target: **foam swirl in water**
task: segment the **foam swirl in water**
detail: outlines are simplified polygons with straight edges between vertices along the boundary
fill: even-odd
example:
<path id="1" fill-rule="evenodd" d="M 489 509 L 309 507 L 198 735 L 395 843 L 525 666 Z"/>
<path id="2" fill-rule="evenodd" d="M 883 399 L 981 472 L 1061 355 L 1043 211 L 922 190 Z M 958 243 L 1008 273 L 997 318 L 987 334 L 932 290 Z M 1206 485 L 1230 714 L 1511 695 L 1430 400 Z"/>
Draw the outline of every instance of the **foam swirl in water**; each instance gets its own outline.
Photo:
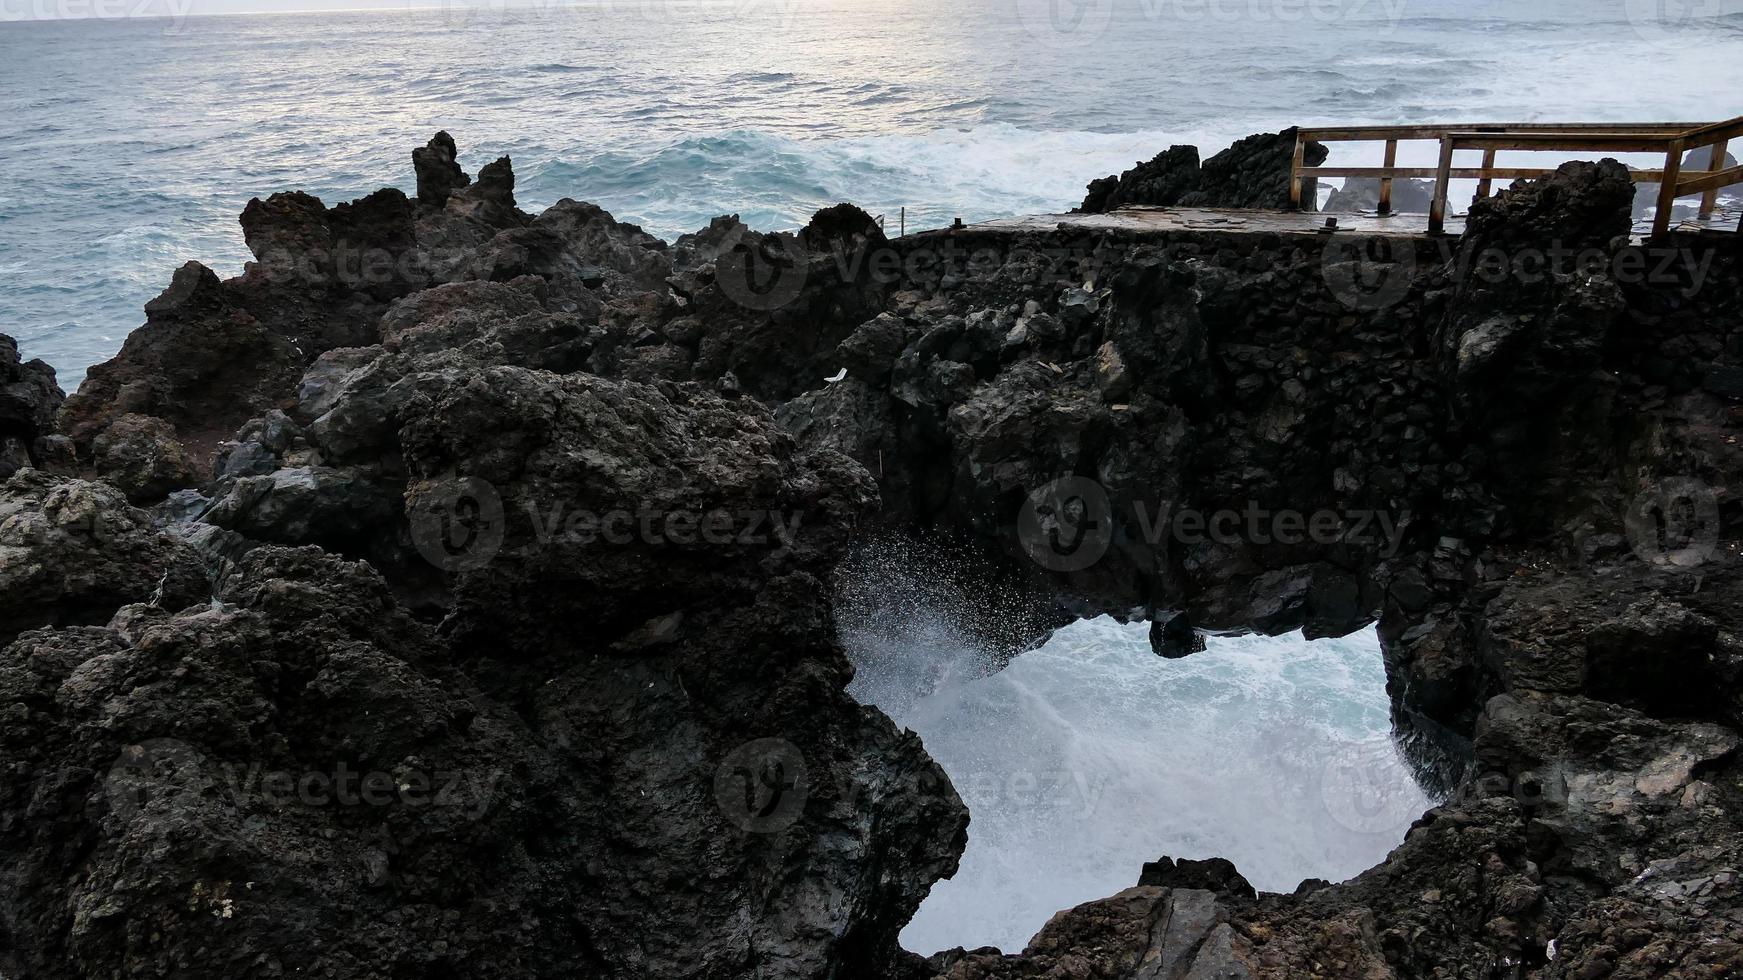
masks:
<path id="1" fill-rule="evenodd" d="M 968 846 L 955 879 L 938 883 L 902 936 L 905 947 L 924 953 L 959 945 L 1019 950 L 1055 911 L 1135 885 L 1141 864 L 1161 857 L 1227 857 L 1261 890 L 1290 891 L 1304 878 L 1346 879 L 1380 861 L 1431 801 L 1420 789 L 1392 740 L 1378 639 L 1372 629 L 1337 640 L 1305 641 L 1301 635 L 1210 638 L 1207 651 L 1181 660 L 1161 660 L 1150 651 L 1144 624 L 1122 624 L 1108 617 L 1075 622 L 998 672 L 948 609 L 910 609 L 896 628 L 870 619 L 844 623 L 843 635 L 859 671 L 849 691 L 920 735 L 972 811 Z"/>

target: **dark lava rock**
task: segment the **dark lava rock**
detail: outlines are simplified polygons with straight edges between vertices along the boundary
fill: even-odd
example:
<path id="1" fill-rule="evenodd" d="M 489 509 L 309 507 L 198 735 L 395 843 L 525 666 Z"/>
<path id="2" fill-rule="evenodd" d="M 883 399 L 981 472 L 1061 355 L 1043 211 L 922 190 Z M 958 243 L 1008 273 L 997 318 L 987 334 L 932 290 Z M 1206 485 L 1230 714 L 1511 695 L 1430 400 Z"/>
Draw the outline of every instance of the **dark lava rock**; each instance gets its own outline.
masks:
<path id="1" fill-rule="evenodd" d="M 174 612 L 209 596 L 204 567 L 196 554 L 173 536 L 156 528 L 147 514 L 130 506 L 121 492 L 106 485 L 35 472 L 17 474 L 0 486 L 0 645 L 8 642 L 25 630 L 105 624 L 121 606 L 148 602 Z"/>
<path id="2" fill-rule="evenodd" d="M 1322 210 L 1328 213 L 1356 213 L 1377 211 L 1379 202 L 1380 178 L 1348 177 L 1342 188 L 1333 191 Z M 1390 202 L 1393 213 L 1428 213 L 1432 202 L 1433 186 L 1431 181 L 1405 178 L 1394 180 Z"/>
<path id="3" fill-rule="evenodd" d="M 1198 148 L 1190 145 L 1177 145 L 1119 175 L 1100 179 L 1090 184 L 1088 194 L 1078 210 L 1088 213 L 1104 213 L 1126 205 L 1176 206 L 1186 194 L 1198 187 L 1200 176 Z"/>
<path id="4" fill-rule="evenodd" d="M 1149 631 L 1150 648 L 1159 656 L 1170 659 L 1179 659 L 1204 650 L 1206 646 L 1205 639 L 1194 630 L 1188 617 L 1180 613 L 1158 613 L 1152 616 Z"/>
<path id="5" fill-rule="evenodd" d="M 1118 176 L 1093 181 L 1086 197 L 1077 210 L 1088 213 L 1104 213 L 1126 205 L 1175 206 L 1218 208 L 1290 208 L 1289 182 L 1295 145 L 1295 128 L 1275 134 L 1255 134 L 1239 141 L 1200 164 L 1198 147 L 1178 144 Z M 1309 166 L 1319 166 L 1330 153 L 1324 145 L 1310 141 L 1304 149 L 1304 163 Z M 1314 198 L 1306 198 L 1303 203 L 1311 210 Z"/>
<path id="6" fill-rule="evenodd" d="M 1481 277 L 1443 240 L 1353 250 L 1313 237 L 1202 231 L 1149 235 L 959 231 L 888 240 L 862 210 L 830 207 L 797 234 L 758 234 L 727 217 L 669 247 L 590 205 L 567 201 L 534 218 L 515 209 L 507 161 L 462 186 L 441 139 L 421 153 L 419 203 L 386 191 L 335 209 L 293 194 L 250 204 L 250 244 L 313 261 L 346 240 L 430 261 L 375 282 L 251 271 L 225 284 L 192 264 L 148 310 L 149 321 L 60 413 L 65 433 L 0 438 L 0 457 L 109 467 L 141 499 L 174 483 L 139 461 L 176 432 L 189 461 L 219 465 L 145 514 L 108 485 L 22 472 L 0 490 L 0 850 L 0 968 L 7 976 L 798 977 L 1648 977 L 1717 974 L 1741 960 L 1743 605 L 1735 507 L 1743 460 L 1722 370 L 1738 361 L 1742 260 L 1707 242 L 1705 284 L 1618 281 L 1604 268 Z M 951 534 L 1050 613 L 1008 619 L 1013 652 L 1056 624 L 1056 612 L 1180 611 L 1153 624 L 1164 651 L 1191 645 L 1193 628 L 1341 635 L 1377 621 L 1399 743 L 1445 803 L 1422 816 L 1382 864 L 1348 881 L 1256 895 L 1228 862 L 1157 862 L 1134 889 L 1057 914 L 1022 952 L 902 953 L 895 938 L 935 880 L 956 870 L 968 814 L 918 740 L 849 698 L 833 593 L 847 553 L 886 526 Z M 1478 203 L 1460 249 L 1516 254 L 1562 245 L 1615 257 L 1627 228 L 1627 172 L 1612 162 L 1572 165 Z M 1248 139 L 1200 166 L 1190 199 L 1279 206 L 1293 134 Z M 1417 815 L 1375 798 L 1364 752 L 1327 760 L 1307 798 L 1352 833 L 1386 833 Z M 859 260 L 880 249 L 900 260 L 892 277 Z"/>
<path id="7" fill-rule="evenodd" d="M 177 270 L 170 288 L 146 305 L 147 323 L 129 335 L 115 359 L 92 367 L 79 391 L 68 398 L 60 414 L 60 429 L 87 453 L 93 440 L 122 415 L 153 415 L 172 426 L 191 447 L 188 453 L 196 465 L 204 465 L 202 448 L 233 432 L 245 420 L 277 406 L 293 391 L 303 362 L 293 345 L 231 302 L 230 294 L 209 269 L 193 261 Z"/>
<path id="8" fill-rule="evenodd" d="M 433 207 L 441 208 L 454 191 L 469 185 L 472 179 L 457 164 L 458 149 L 454 140 L 446 131 L 439 131 L 425 147 L 414 148 L 412 155 L 413 166 L 416 173 L 416 196 L 420 203 Z"/>
<path id="9" fill-rule="evenodd" d="M 42 465 L 33 449 L 37 441 L 54 433 L 56 416 L 65 397 L 56 383 L 54 369 L 40 360 L 21 362 L 16 342 L 9 336 L 0 333 L 0 444 L 8 448 L 0 451 L 0 480 L 8 477 L 24 465 Z"/>
<path id="10" fill-rule="evenodd" d="M 510 158 L 505 155 L 481 168 L 476 182 L 467 187 L 454 190 L 447 197 L 446 211 L 496 227 L 511 227 L 525 223 L 525 217 L 517 210 L 513 191 L 515 181 Z"/>
<path id="11" fill-rule="evenodd" d="M 172 491 L 198 483 L 194 468 L 177 438 L 174 427 L 162 419 L 147 415 L 127 414 L 115 419 L 92 442 L 93 467 L 100 478 L 122 490 L 134 504 L 142 504 L 161 499 Z"/>
<path id="12" fill-rule="evenodd" d="M 1256 134 L 1243 139 L 1204 161 L 1201 167 L 1198 189 L 1185 195 L 1180 202 L 1183 206 L 1218 208 L 1290 208 L 1290 176 L 1296 140 L 1296 129 L 1290 128 L 1275 134 Z M 1330 152 L 1324 145 L 1309 141 L 1304 148 L 1304 164 L 1318 167 Z M 1309 211 L 1314 207 L 1311 193 L 1302 201 Z"/>
<path id="13" fill-rule="evenodd" d="M 1203 889 L 1231 897 L 1253 899 L 1257 893 L 1251 885 L 1237 870 L 1234 864 L 1226 859 L 1214 858 L 1203 860 L 1177 860 L 1164 856 L 1156 862 L 1144 863 L 1138 884 L 1142 886 Z"/>

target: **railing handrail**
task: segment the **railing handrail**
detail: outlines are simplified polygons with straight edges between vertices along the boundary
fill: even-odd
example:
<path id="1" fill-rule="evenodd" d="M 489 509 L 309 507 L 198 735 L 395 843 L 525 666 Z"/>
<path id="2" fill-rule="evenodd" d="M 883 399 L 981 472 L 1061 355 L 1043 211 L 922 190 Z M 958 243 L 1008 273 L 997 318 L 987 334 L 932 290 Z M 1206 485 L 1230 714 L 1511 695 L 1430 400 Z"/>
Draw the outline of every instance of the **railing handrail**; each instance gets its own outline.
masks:
<path id="1" fill-rule="evenodd" d="M 1370 141 L 1394 138 L 1404 140 L 1438 139 L 1449 132 L 1531 133 L 1538 132 L 1568 131 L 1609 133 L 1628 132 L 1679 134 L 1712 124 L 1701 122 L 1565 123 L 1519 123 L 1478 122 L 1424 125 L 1399 124 L 1326 127 L 1299 127 L 1298 132 L 1302 138 L 1317 142 Z"/>
<path id="2" fill-rule="evenodd" d="M 1653 228 L 1654 237 L 1667 233 L 1676 198 L 1701 193 L 1700 218 L 1707 219 L 1715 209 L 1719 189 L 1743 180 L 1743 167 L 1720 169 L 1730 139 L 1743 136 L 1743 116 L 1716 122 L 1589 123 L 1476 123 L 1298 128 L 1290 182 L 1291 204 L 1301 208 L 1305 181 L 1312 175 L 1380 178 L 1379 213 L 1389 215 L 1392 183 L 1397 178 L 1432 177 L 1435 183 L 1429 214 L 1430 233 L 1443 232 L 1449 180 L 1478 178 L 1477 197 L 1487 197 L 1493 179 L 1514 179 L 1551 173 L 1553 168 L 1496 167 L 1495 154 L 1502 151 L 1584 151 L 1630 153 L 1666 153 L 1663 169 L 1630 171 L 1635 183 L 1659 183 L 1660 197 Z M 1307 142 L 1346 142 L 1385 141 L 1385 161 L 1382 167 L 1313 167 L 1305 165 L 1304 152 Z M 1437 141 L 1440 145 L 1440 158 L 1435 168 L 1396 166 L 1397 143 L 1410 141 Z M 1682 155 L 1701 146 L 1713 146 L 1708 170 L 1682 171 Z M 1481 150 L 1484 158 L 1480 167 L 1453 167 L 1453 154 L 1459 150 Z"/>

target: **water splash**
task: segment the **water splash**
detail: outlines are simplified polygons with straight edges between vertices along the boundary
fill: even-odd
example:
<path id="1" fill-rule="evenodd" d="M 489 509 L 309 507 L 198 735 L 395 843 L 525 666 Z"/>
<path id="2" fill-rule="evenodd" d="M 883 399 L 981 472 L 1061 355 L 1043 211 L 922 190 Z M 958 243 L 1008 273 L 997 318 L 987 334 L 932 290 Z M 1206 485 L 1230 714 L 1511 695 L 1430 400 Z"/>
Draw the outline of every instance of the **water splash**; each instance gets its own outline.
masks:
<path id="1" fill-rule="evenodd" d="M 938 884 L 901 937 L 905 947 L 924 953 L 959 945 L 1020 949 L 1054 912 L 1134 885 L 1142 863 L 1161 857 L 1227 857 L 1261 890 L 1289 891 L 1307 877 L 1341 881 L 1373 865 L 1400 841 L 1410 822 L 1433 803 L 1417 785 L 1391 738 L 1378 639 L 1372 630 L 1337 640 L 1306 641 L 1300 635 L 1212 637 L 1205 652 L 1179 661 L 1160 660 L 1148 648 L 1145 626 L 1101 618 L 1072 623 L 995 674 L 973 640 L 951 625 L 951 613 L 934 608 L 910 618 L 900 643 L 861 622 L 842 632 L 860 672 L 849 691 L 919 734 L 972 810 L 968 847 L 956 878 Z"/>

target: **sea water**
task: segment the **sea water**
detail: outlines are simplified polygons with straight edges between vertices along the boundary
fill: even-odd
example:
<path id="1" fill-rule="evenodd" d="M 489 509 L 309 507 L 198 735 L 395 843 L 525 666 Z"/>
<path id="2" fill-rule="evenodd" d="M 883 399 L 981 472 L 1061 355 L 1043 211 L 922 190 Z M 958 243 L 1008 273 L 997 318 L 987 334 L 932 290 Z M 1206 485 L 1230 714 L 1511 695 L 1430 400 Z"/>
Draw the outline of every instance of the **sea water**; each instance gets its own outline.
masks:
<path id="1" fill-rule="evenodd" d="M 196 258 L 228 277 L 248 258 L 235 218 L 249 198 L 301 187 L 334 204 L 386 186 L 413 187 L 409 151 L 441 127 L 453 132 L 470 172 L 502 153 L 513 156 L 522 206 L 537 210 L 567 196 L 594 201 L 668 239 L 730 212 L 761 229 L 797 227 L 816 208 L 847 199 L 910 229 L 1072 207 L 1088 182 L 1184 141 L 1212 152 L 1236 138 L 1293 124 L 1415 121 L 1705 119 L 1732 116 L 1743 79 L 1743 0 L 1004 0 L 593 0 L 579 3 L 416 0 L 431 9 L 200 16 L 321 6 L 392 6 L 393 0 L 0 0 L 0 329 L 55 366 L 70 390 L 91 364 L 111 357 L 178 264 Z M 94 12 L 168 16 L 68 21 L 45 17 Z M 1345 163 L 1378 149 L 1338 147 Z"/>
<path id="2" fill-rule="evenodd" d="M 1260 890 L 1291 891 L 1304 879 L 1344 880 L 1379 862 L 1432 801 L 1421 791 L 1391 737 L 1378 640 L 1372 628 L 1345 638 L 1305 641 L 1301 635 L 1210 637 L 1205 651 L 1180 660 L 1161 660 L 1149 648 L 1145 624 L 1123 624 L 1107 617 L 1076 622 L 999 670 L 944 610 L 910 614 L 898 628 L 867 619 L 847 626 L 843 637 L 859 671 L 849 691 L 918 734 L 971 810 L 968 844 L 955 877 L 937 884 L 901 937 L 905 948 L 926 954 L 948 947 L 993 945 L 1014 953 L 1057 911 L 1136 885 L 1142 863 L 1160 858 L 1227 857 Z"/>

